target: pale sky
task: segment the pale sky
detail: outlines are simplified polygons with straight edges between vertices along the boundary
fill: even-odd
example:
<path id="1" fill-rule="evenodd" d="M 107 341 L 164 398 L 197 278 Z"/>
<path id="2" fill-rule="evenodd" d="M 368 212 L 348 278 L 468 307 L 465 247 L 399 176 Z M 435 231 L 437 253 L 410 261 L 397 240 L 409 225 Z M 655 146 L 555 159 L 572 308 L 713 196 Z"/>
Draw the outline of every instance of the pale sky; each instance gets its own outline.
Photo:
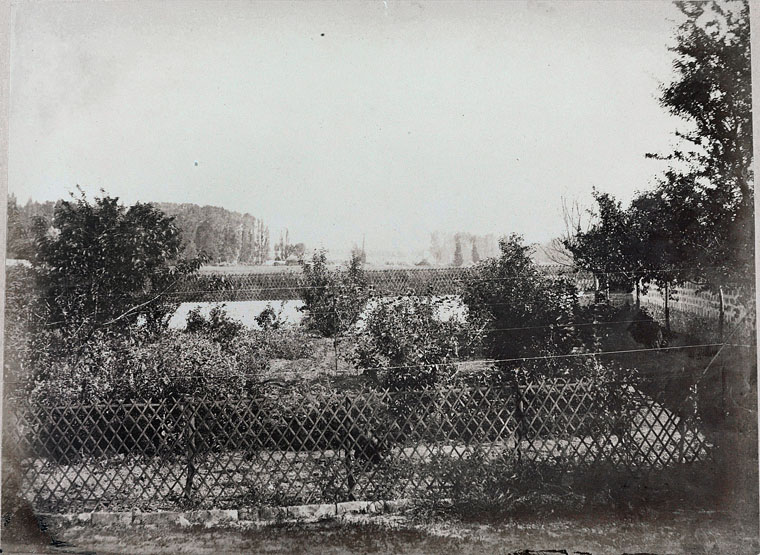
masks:
<path id="1" fill-rule="evenodd" d="M 667 50 L 679 12 L 668 2 L 579 2 L 439 3 L 381 1 L 346 3 L 98 2 L 18 3 L 12 7 L 9 189 L 21 201 L 63 199 L 77 183 L 93 194 L 102 188 L 125 201 L 166 201 L 216 205 L 264 218 L 276 239 L 280 228 L 289 227 L 291 239 L 334 250 L 346 249 L 366 235 L 368 249 L 425 248 L 431 231 L 461 231 L 479 234 L 521 232 L 528 241 L 545 241 L 562 232 L 561 197 L 591 205 L 592 186 L 629 200 L 634 191 L 650 188 L 662 166 L 644 158 L 646 152 L 669 150 L 677 124 L 657 103 L 658 85 L 670 82 L 672 54 Z"/>

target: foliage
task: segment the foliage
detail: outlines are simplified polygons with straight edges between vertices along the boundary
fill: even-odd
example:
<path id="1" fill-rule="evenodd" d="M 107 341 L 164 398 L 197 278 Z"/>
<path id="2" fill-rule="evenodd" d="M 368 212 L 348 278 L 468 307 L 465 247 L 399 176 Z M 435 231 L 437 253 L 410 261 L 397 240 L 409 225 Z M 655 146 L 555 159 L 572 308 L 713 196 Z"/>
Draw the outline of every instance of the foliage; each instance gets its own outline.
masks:
<path id="1" fill-rule="evenodd" d="M 473 241 L 472 245 L 471 258 L 473 263 L 476 264 L 481 261 L 480 260 L 480 256 L 478 251 L 476 242 Z"/>
<path id="2" fill-rule="evenodd" d="M 34 264 L 38 286 L 49 311 L 49 326 L 58 331 L 74 346 L 82 345 L 96 330 L 107 327 L 120 329 L 142 320 L 147 328 L 154 331 L 164 328 L 176 304 L 168 301 L 166 295 L 184 277 L 197 270 L 201 259 L 187 260 L 181 258 L 182 245 L 180 233 L 171 218 L 149 204 L 137 203 L 127 209 L 113 197 L 96 198 L 92 203 L 82 194 L 78 199 L 60 202 L 56 205 L 51 229 L 41 222 L 35 229 L 36 246 Z"/>
<path id="3" fill-rule="evenodd" d="M 611 512 L 636 514 L 654 506 L 682 510 L 685 502 L 691 507 L 704 507 L 716 502 L 719 496 L 709 480 L 715 476 L 715 469 L 701 463 L 671 466 L 656 472 L 633 475 L 601 460 L 583 468 L 570 463 L 571 471 L 556 463 L 520 460 L 512 450 L 490 454 L 481 448 L 475 448 L 469 457 L 462 460 L 440 455 L 427 466 L 433 483 L 440 486 L 430 488 L 416 503 L 416 514 L 446 514 L 465 521 L 498 522 L 526 514 L 537 515 L 565 515 L 575 519 L 578 514 L 596 511 L 607 516 Z M 673 491 L 681 493 L 674 497 Z M 693 482 L 698 478 L 698 485 Z"/>
<path id="4" fill-rule="evenodd" d="M 211 263 L 261 264 L 270 258 L 270 239 L 268 226 L 262 220 L 247 213 L 243 214 L 212 206 L 200 206 L 189 203 L 153 203 L 156 207 L 168 215 L 173 216 L 175 224 L 181 232 L 186 256 L 192 257 L 203 253 Z"/>
<path id="5" fill-rule="evenodd" d="M 634 340 L 650 348 L 659 348 L 667 345 L 668 334 L 664 328 L 655 320 L 651 316 L 646 310 L 642 309 L 634 313 L 634 318 L 628 329 Z"/>
<path id="6" fill-rule="evenodd" d="M 76 355 L 61 356 L 51 361 L 50 366 L 38 366 L 31 395 L 34 402 L 52 404 L 76 401 L 92 403 L 118 401 L 171 399 L 188 394 L 208 394 L 215 396 L 239 395 L 245 392 L 255 375 L 248 366 L 240 364 L 237 356 L 203 335 L 168 330 L 158 336 L 148 336 L 140 329 L 133 329 L 131 334 L 116 334 L 109 330 L 98 330 Z"/>
<path id="7" fill-rule="evenodd" d="M 284 322 L 281 317 L 281 310 L 277 313 L 271 305 L 267 305 L 267 307 L 255 318 L 256 322 L 260 329 L 265 330 L 275 330 L 284 326 Z"/>
<path id="8" fill-rule="evenodd" d="M 685 208 L 674 212 L 663 209 L 667 228 L 676 232 L 671 241 L 679 246 L 680 278 L 706 282 L 713 287 L 733 283 L 745 286 L 747 280 L 753 280 L 753 261 L 754 239 L 753 212 L 754 202 L 753 171 L 749 2 L 742 0 L 738 2 L 677 3 L 685 19 L 677 29 L 673 66 L 676 76 L 673 82 L 663 88 L 660 100 L 664 109 L 688 122 L 688 129 L 677 133 L 682 143 L 670 155 L 658 157 L 670 160 L 672 165 L 661 181 L 656 194 L 672 209 Z"/>
<path id="9" fill-rule="evenodd" d="M 673 54 L 674 81 L 661 89 L 660 103 L 668 112 L 683 119 L 687 129 L 677 131 L 678 147 L 669 154 L 648 156 L 670 161 L 655 190 L 637 194 L 626 210 L 611 195 L 594 192 L 598 210 L 595 223 L 588 231 L 577 230 L 563 242 L 579 266 L 594 271 L 606 287 L 606 276 L 615 276 L 628 288 L 632 285 L 656 283 L 662 288 L 693 280 L 712 290 L 732 284 L 748 294 L 754 280 L 754 196 L 752 162 L 751 82 L 748 1 L 726 2 L 676 2 L 685 19 L 677 29 Z"/>
<path id="10" fill-rule="evenodd" d="M 578 303 L 574 285 L 567 280 L 549 278 L 531 262 L 531 248 L 523 245 L 521 237 L 514 234 L 499 241 L 501 252 L 499 257 L 483 261 L 475 267 L 473 279 L 466 281 L 461 297 L 473 319 L 486 323 L 485 350 L 488 357 L 499 360 L 569 352 L 577 345 L 576 332 L 571 326 Z"/>
<path id="11" fill-rule="evenodd" d="M 187 314 L 185 331 L 188 333 L 196 333 L 202 335 L 219 344 L 227 350 L 232 350 L 234 346 L 234 342 L 245 327 L 243 324 L 229 317 L 224 309 L 224 305 L 217 304 L 210 309 L 208 318 L 202 314 L 199 306 L 191 311 Z"/>
<path id="12" fill-rule="evenodd" d="M 237 337 L 235 351 L 241 359 L 242 363 L 263 368 L 271 359 L 278 359 L 295 360 L 308 357 L 311 353 L 311 348 L 308 337 L 300 329 L 295 327 L 286 326 L 276 329 L 272 328 L 259 330 L 247 329 Z"/>
<path id="13" fill-rule="evenodd" d="M 358 257 L 352 257 L 345 271 L 331 270 L 327 265 L 326 252 L 322 250 L 314 253 L 312 261 L 303 264 L 304 286 L 301 293 L 304 304 L 302 308 L 307 314 L 304 324 L 307 328 L 316 331 L 325 337 L 337 337 L 351 329 L 357 322 L 370 296 L 370 290 L 365 278 L 361 262 Z"/>
<path id="14" fill-rule="evenodd" d="M 275 260 L 281 261 L 285 261 L 292 255 L 296 257 L 299 261 L 302 260 L 306 250 L 304 243 L 291 244 L 288 229 L 285 229 L 284 238 L 281 231 L 279 242 L 275 243 L 274 250 Z"/>
<path id="15" fill-rule="evenodd" d="M 428 250 L 432 259 L 431 261 L 438 265 L 449 265 L 454 260 L 456 247 L 457 236 L 462 247 L 461 255 L 462 253 L 463 264 L 470 261 L 474 263 L 479 261 L 474 259 L 472 252 L 476 252 L 479 259 L 495 256 L 498 250 L 497 239 L 493 234 L 481 235 L 477 235 L 461 231 L 444 233 L 440 232 L 435 232 L 431 234 Z M 464 248 L 467 244 L 472 244 L 475 249 L 472 251 Z"/>
<path id="16" fill-rule="evenodd" d="M 49 320 L 47 306 L 35 289 L 36 274 L 33 269 L 22 266 L 6 268 L 6 278 L 4 348 L 4 370 L 5 380 L 9 382 L 23 382 L 32 375 L 36 366 L 50 364 L 50 359 L 66 348 L 60 339 L 46 324 Z"/>
<path id="17" fill-rule="evenodd" d="M 17 204 L 15 196 L 9 194 L 7 206 L 7 230 L 6 257 L 10 259 L 23 259 L 27 260 L 33 257 L 33 243 L 29 226 L 25 224 L 22 210 Z"/>
<path id="18" fill-rule="evenodd" d="M 466 323 L 455 318 L 444 320 L 439 315 L 444 303 L 443 299 L 426 296 L 421 297 L 409 296 L 398 298 L 381 298 L 375 300 L 362 322 L 362 331 L 358 334 L 351 356 L 355 365 L 377 381 L 378 371 L 382 372 L 381 384 L 392 391 L 420 389 L 431 387 L 451 377 L 453 370 L 452 362 L 466 358 L 478 348 L 481 333 L 474 321 Z"/>
<path id="19" fill-rule="evenodd" d="M 640 279 L 644 264 L 642 257 L 644 250 L 639 233 L 640 227 L 634 225 L 630 213 L 622 208 L 621 204 L 610 195 L 595 190 L 593 194 L 597 204 L 596 222 L 585 231 L 577 229 L 574 235 L 563 239 L 562 244 L 572 255 L 576 265 L 593 273 L 597 279 L 601 289 L 607 291 L 612 287 L 619 288 L 629 291 L 634 283 Z"/>

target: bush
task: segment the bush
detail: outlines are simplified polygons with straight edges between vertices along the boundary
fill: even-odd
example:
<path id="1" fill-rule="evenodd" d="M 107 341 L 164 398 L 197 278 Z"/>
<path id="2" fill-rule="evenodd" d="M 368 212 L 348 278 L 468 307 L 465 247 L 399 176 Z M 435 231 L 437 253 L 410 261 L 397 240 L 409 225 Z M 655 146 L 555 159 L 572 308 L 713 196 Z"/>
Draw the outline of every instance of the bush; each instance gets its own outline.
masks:
<path id="1" fill-rule="evenodd" d="M 668 504 L 683 508 L 684 499 L 674 497 L 674 491 L 683 492 L 701 490 L 703 495 L 710 489 L 706 480 L 697 488 L 691 482 L 699 473 L 679 467 L 667 468 L 654 473 L 636 475 L 606 462 L 596 462 L 585 468 L 573 463 L 566 464 L 521 460 L 510 450 L 490 454 L 477 446 L 468 457 L 461 459 L 444 456 L 437 457 L 423 469 L 437 486 L 429 489 L 426 495 L 417 500 L 417 513 L 447 513 L 465 521 L 496 522 L 527 513 L 533 515 L 563 514 L 576 517 L 579 512 L 600 511 L 604 514 L 614 511 L 629 512 L 652 506 L 653 501 L 661 505 Z M 698 494 L 689 500 L 693 506 L 705 505 Z"/>
<path id="2" fill-rule="evenodd" d="M 103 328 L 126 330 L 138 321 L 154 331 L 165 329 L 171 314 L 176 308 L 176 303 L 166 295 L 183 278 L 195 272 L 202 262 L 201 258 L 184 260 L 181 234 L 171 218 L 152 205 L 139 203 L 127 208 L 120 204 L 117 198 L 105 196 L 91 202 L 82 194 L 78 199 L 56 203 L 51 229 L 41 220 L 35 225 L 35 255 L 33 260 L 39 290 L 50 311 L 48 326 L 64 335 L 73 350 L 89 340 L 96 330 Z"/>
<path id="3" fill-rule="evenodd" d="M 186 323 L 185 332 L 193 334 L 199 334 L 219 344 L 225 349 L 230 350 L 233 348 L 233 343 L 245 327 L 243 324 L 229 317 L 224 309 L 224 304 L 211 307 L 208 318 L 201 313 L 200 307 L 195 308 L 189 312 L 186 318 Z"/>
<path id="4" fill-rule="evenodd" d="M 628 330 L 635 341 L 650 348 L 659 348 L 668 345 L 668 334 L 664 327 L 659 324 L 645 309 L 640 309 L 634 313 L 632 320 L 634 321 L 629 325 Z"/>
<path id="5" fill-rule="evenodd" d="M 243 365 L 251 365 L 263 368 L 260 364 L 266 364 L 273 359 L 295 360 L 308 357 L 311 353 L 311 349 L 309 341 L 311 338 L 298 329 L 291 327 L 285 327 L 277 329 L 246 330 L 238 336 L 234 349 Z"/>
<path id="6" fill-rule="evenodd" d="M 139 329 L 130 336 L 98 333 L 76 354 L 53 361 L 52 365 L 37 372 L 32 395 L 33 400 L 44 405 L 73 402 L 94 403 L 121 401 L 153 401 L 179 398 L 185 395 L 205 395 L 221 397 L 244 394 L 255 377 L 254 369 L 241 365 L 237 356 L 203 335 L 169 330 L 158 337 L 143 337 Z"/>
<path id="7" fill-rule="evenodd" d="M 260 329 L 266 331 L 279 329 L 285 325 L 284 321 L 281 318 L 281 311 L 276 312 L 271 305 L 268 305 L 256 318 L 256 322 Z"/>
<path id="8" fill-rule="evenodd" d="M 408 390 L 429 388 L 450 378 L 454 370 L 453 362 L 466 358 L 478 348 L 480 340 L 478 329 L 472 322 L 466 323 L 454 318 L 442 322 L 438 314 L 442 301 L 429 296 L 419 297 L 410 296 L 395 299 L 379 298 L 369 310 L 362 324 L 362 331 L 357 333 L 356 343 L 351 354 L 352 361 L 378 382 L 378 370 L 382 373 L 380 383 L 392 391 Z"/>

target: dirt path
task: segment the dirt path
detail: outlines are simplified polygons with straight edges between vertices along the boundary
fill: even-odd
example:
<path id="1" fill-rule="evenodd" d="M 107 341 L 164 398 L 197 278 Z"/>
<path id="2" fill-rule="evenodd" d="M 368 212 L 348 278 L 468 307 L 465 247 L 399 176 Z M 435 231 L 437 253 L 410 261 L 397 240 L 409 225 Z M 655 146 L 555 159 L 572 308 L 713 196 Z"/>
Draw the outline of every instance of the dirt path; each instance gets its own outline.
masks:
<path id="1" fill-rule="evenodd" d="M 5 545 L 5 553 L 133 553 L 137 554 L 294 553 L 342 554 L 347 553 L 455 553 L 476 554 L 585 553 L 602 554 L 639 553 L 698 554 L 702 553 L 741 554 L 758 552 L 757 525 L 716 513 L 702 512 L 697 514 L 653 515 L 644 518 L 582 517 L 514 520 L 495 525 L 465 524 L 440 519 L 421 522 L 411 517 L 396 516 L 372 517 L 358 515 L 341 521 L 331 520 L 318 523 L 262 526 L 242 525 L 227 528 L 179 527 L 86 528 L 75 527 L 53 533 L 57 546 L 37 546 Z"/>

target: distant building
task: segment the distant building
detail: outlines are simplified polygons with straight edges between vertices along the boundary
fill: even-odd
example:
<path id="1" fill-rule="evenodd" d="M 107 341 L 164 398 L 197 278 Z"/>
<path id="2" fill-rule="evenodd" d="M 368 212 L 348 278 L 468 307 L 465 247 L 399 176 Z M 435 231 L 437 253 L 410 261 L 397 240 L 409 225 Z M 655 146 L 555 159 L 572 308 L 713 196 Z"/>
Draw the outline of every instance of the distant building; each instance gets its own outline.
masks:
<path id="1" fill-rule="evenodd" d="M 287 257 L 286 261 L 286 265 L 291 266 L 300 264 L 300 261 L 298 257 L 297 258 L 295 254 L 291 254 Z"/>

